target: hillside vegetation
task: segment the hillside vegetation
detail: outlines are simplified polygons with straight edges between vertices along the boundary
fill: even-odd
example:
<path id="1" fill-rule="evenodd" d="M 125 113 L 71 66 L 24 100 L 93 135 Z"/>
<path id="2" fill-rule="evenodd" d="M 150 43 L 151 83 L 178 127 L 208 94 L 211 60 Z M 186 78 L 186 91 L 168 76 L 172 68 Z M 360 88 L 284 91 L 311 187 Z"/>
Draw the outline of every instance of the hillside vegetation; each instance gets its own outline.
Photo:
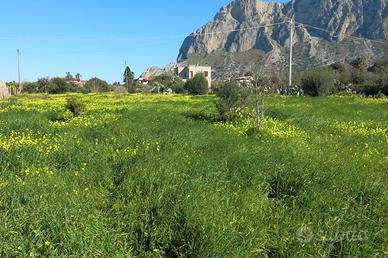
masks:
<path id="1" fill-rule="evenodd" d="M 370 257 L 387 255 L 386 209 L 387 205 L 388 100 L 354 96 L 304 97 L 265 96 L 267 110 L 261 131 L 250 135 L 251 121 L 243 117 L 232 122 L 219 122 L 208 118 L 216 113 L 214 96 L 156 95 L 138 94 L 124 95 L 107 94 L 29 95 L 11 98 L 0 103 L 0 257 L 277 257 Z M 65 106 L 73 107 L 71 113 Z"/>

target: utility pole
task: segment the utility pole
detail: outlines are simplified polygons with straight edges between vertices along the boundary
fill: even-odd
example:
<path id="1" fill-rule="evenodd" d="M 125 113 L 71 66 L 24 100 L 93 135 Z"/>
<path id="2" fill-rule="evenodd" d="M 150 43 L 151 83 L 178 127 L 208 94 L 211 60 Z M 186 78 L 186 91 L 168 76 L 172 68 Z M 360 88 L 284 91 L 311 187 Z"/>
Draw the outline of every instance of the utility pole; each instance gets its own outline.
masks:
<path id="1" fill-rule="evenodd" d="M 17 91 L 21 91 L 21 81 L 20 76 L 21 78 L 20 71 L 20 51 L 21 50 L 17 49 L 17 64 L 18 68 L 17 66 L 18 70 L 18 87 Z"/>
<path id="2" fill-rule="evenodd" d="M 289 23 L 290 23 L 290 50 L 289 58 L 290 56 L 289 65 L 289 85 L 291 88 L 292 84 L 292 80 L 293 62 L 293 26 L 294 24 L 293 19 L 290 19 Z"/>

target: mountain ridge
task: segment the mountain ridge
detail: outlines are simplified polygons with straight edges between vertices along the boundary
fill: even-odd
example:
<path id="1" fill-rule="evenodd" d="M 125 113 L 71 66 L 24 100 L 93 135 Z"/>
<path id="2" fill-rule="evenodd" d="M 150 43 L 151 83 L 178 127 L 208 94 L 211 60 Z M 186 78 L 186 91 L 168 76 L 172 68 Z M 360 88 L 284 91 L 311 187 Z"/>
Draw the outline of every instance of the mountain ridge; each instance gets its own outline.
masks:
<path id="1" fill-rule="evenodd" d="M 364 55 L 372 60 L 388 57 L 385 45 L 383 52 L 379 51 L 379 46 L 371 42 L 357 43 L 357 37 L 372 40 L 386 40 L 388 36 L 388 0 L 294 0 L 286 3 L 264 2 L 253 0 L 235 0 L 220 9 L 211 21 L 198 29 L 185 39 L 179 51 L 178 62 L 188 61 L 191 54 L 208 55 L 218 50 L 223 50 L 229 53 L 239 53 L 254 49 L 264 51 L 264 62 L 260 64 L 266 66 L 280 65 L 285 66 L 287 62 L 287 51 L 290 41 L 290 26 L 287 18 L 293 18 L 295 22 L 294 33 L 294 40 L 295 50 L 306 52 L 304 59 L 316 59 L 322 62 L 332 62 L 338 59 L 344 61 L 349 57 Z M 348 56 L 341 53 L 337 58 L 329 53 L 334 50 L 335 45 L 345 42 L 349 42 Z M 322 50 L 322 45 L 333 45 L 327 50 Z"/>

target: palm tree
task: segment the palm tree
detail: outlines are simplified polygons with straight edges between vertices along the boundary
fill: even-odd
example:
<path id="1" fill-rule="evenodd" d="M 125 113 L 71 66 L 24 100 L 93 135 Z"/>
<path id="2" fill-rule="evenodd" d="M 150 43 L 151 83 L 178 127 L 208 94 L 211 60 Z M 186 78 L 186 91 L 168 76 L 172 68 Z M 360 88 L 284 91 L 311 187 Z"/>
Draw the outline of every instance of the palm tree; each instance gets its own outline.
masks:
<path id="1" fill-rule="evenodd" d="M 81 80 L 82 75 L 79 73 L 78 72 L 75 76 L 76 81 L 80 82 Z"/>

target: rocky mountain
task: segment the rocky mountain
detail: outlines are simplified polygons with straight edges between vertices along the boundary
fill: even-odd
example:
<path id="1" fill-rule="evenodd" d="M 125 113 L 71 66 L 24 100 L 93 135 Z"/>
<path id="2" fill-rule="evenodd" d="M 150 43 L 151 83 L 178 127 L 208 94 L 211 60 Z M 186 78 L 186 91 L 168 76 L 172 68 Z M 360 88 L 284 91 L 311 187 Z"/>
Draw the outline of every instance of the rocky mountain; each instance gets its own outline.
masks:
<path id="1" fill-rule="evenodd" d="M 269 67 L 277 66 L 286 67 L 291 32 L 289 18 L 294 19 L 293 34 L 297 68 L 310 66 L 314 63 L 328 63 L 338 60 L 346 62 L 355 57 L 362 55 L 367 57 L 371 60 L 382 58 L 388 58 L 387 40 L 388 36 L 388 0 L 294 0 L 286 3 L 262 2 L 255 0 L 234 0 L 229 5 L 222 7 L 213 20 L 200 28 L 185 39 L 179 51 L 178 62 L 186 61 L 191 62 L 192 57 L 198 63 L 207 59 L 206 64 L 216 65 L 216 78 L 241 73 L 256 66 Z M 241 62 L 240 55 L 248 51 L 257 54 L 249 55 Z M 373 41 L 364 40 L 359 38 L 369 39 Z M 386 41 L 381 44 L 377 41 Z M 216 58 L 218 63 L 213 62 Z"/>
<path id="2" fill-rule="evenodd" d="M 146 68 L 140 77 L 142 78 L 151 79 L 158 76 L 163 75 L 174 75 L 175 73 L 175 68 L 179 65 L 175 62 L 173 62 L 164 67 L 165 68 L 161 68 L 157 66 L 152 66 L 148 68 Z"/>

